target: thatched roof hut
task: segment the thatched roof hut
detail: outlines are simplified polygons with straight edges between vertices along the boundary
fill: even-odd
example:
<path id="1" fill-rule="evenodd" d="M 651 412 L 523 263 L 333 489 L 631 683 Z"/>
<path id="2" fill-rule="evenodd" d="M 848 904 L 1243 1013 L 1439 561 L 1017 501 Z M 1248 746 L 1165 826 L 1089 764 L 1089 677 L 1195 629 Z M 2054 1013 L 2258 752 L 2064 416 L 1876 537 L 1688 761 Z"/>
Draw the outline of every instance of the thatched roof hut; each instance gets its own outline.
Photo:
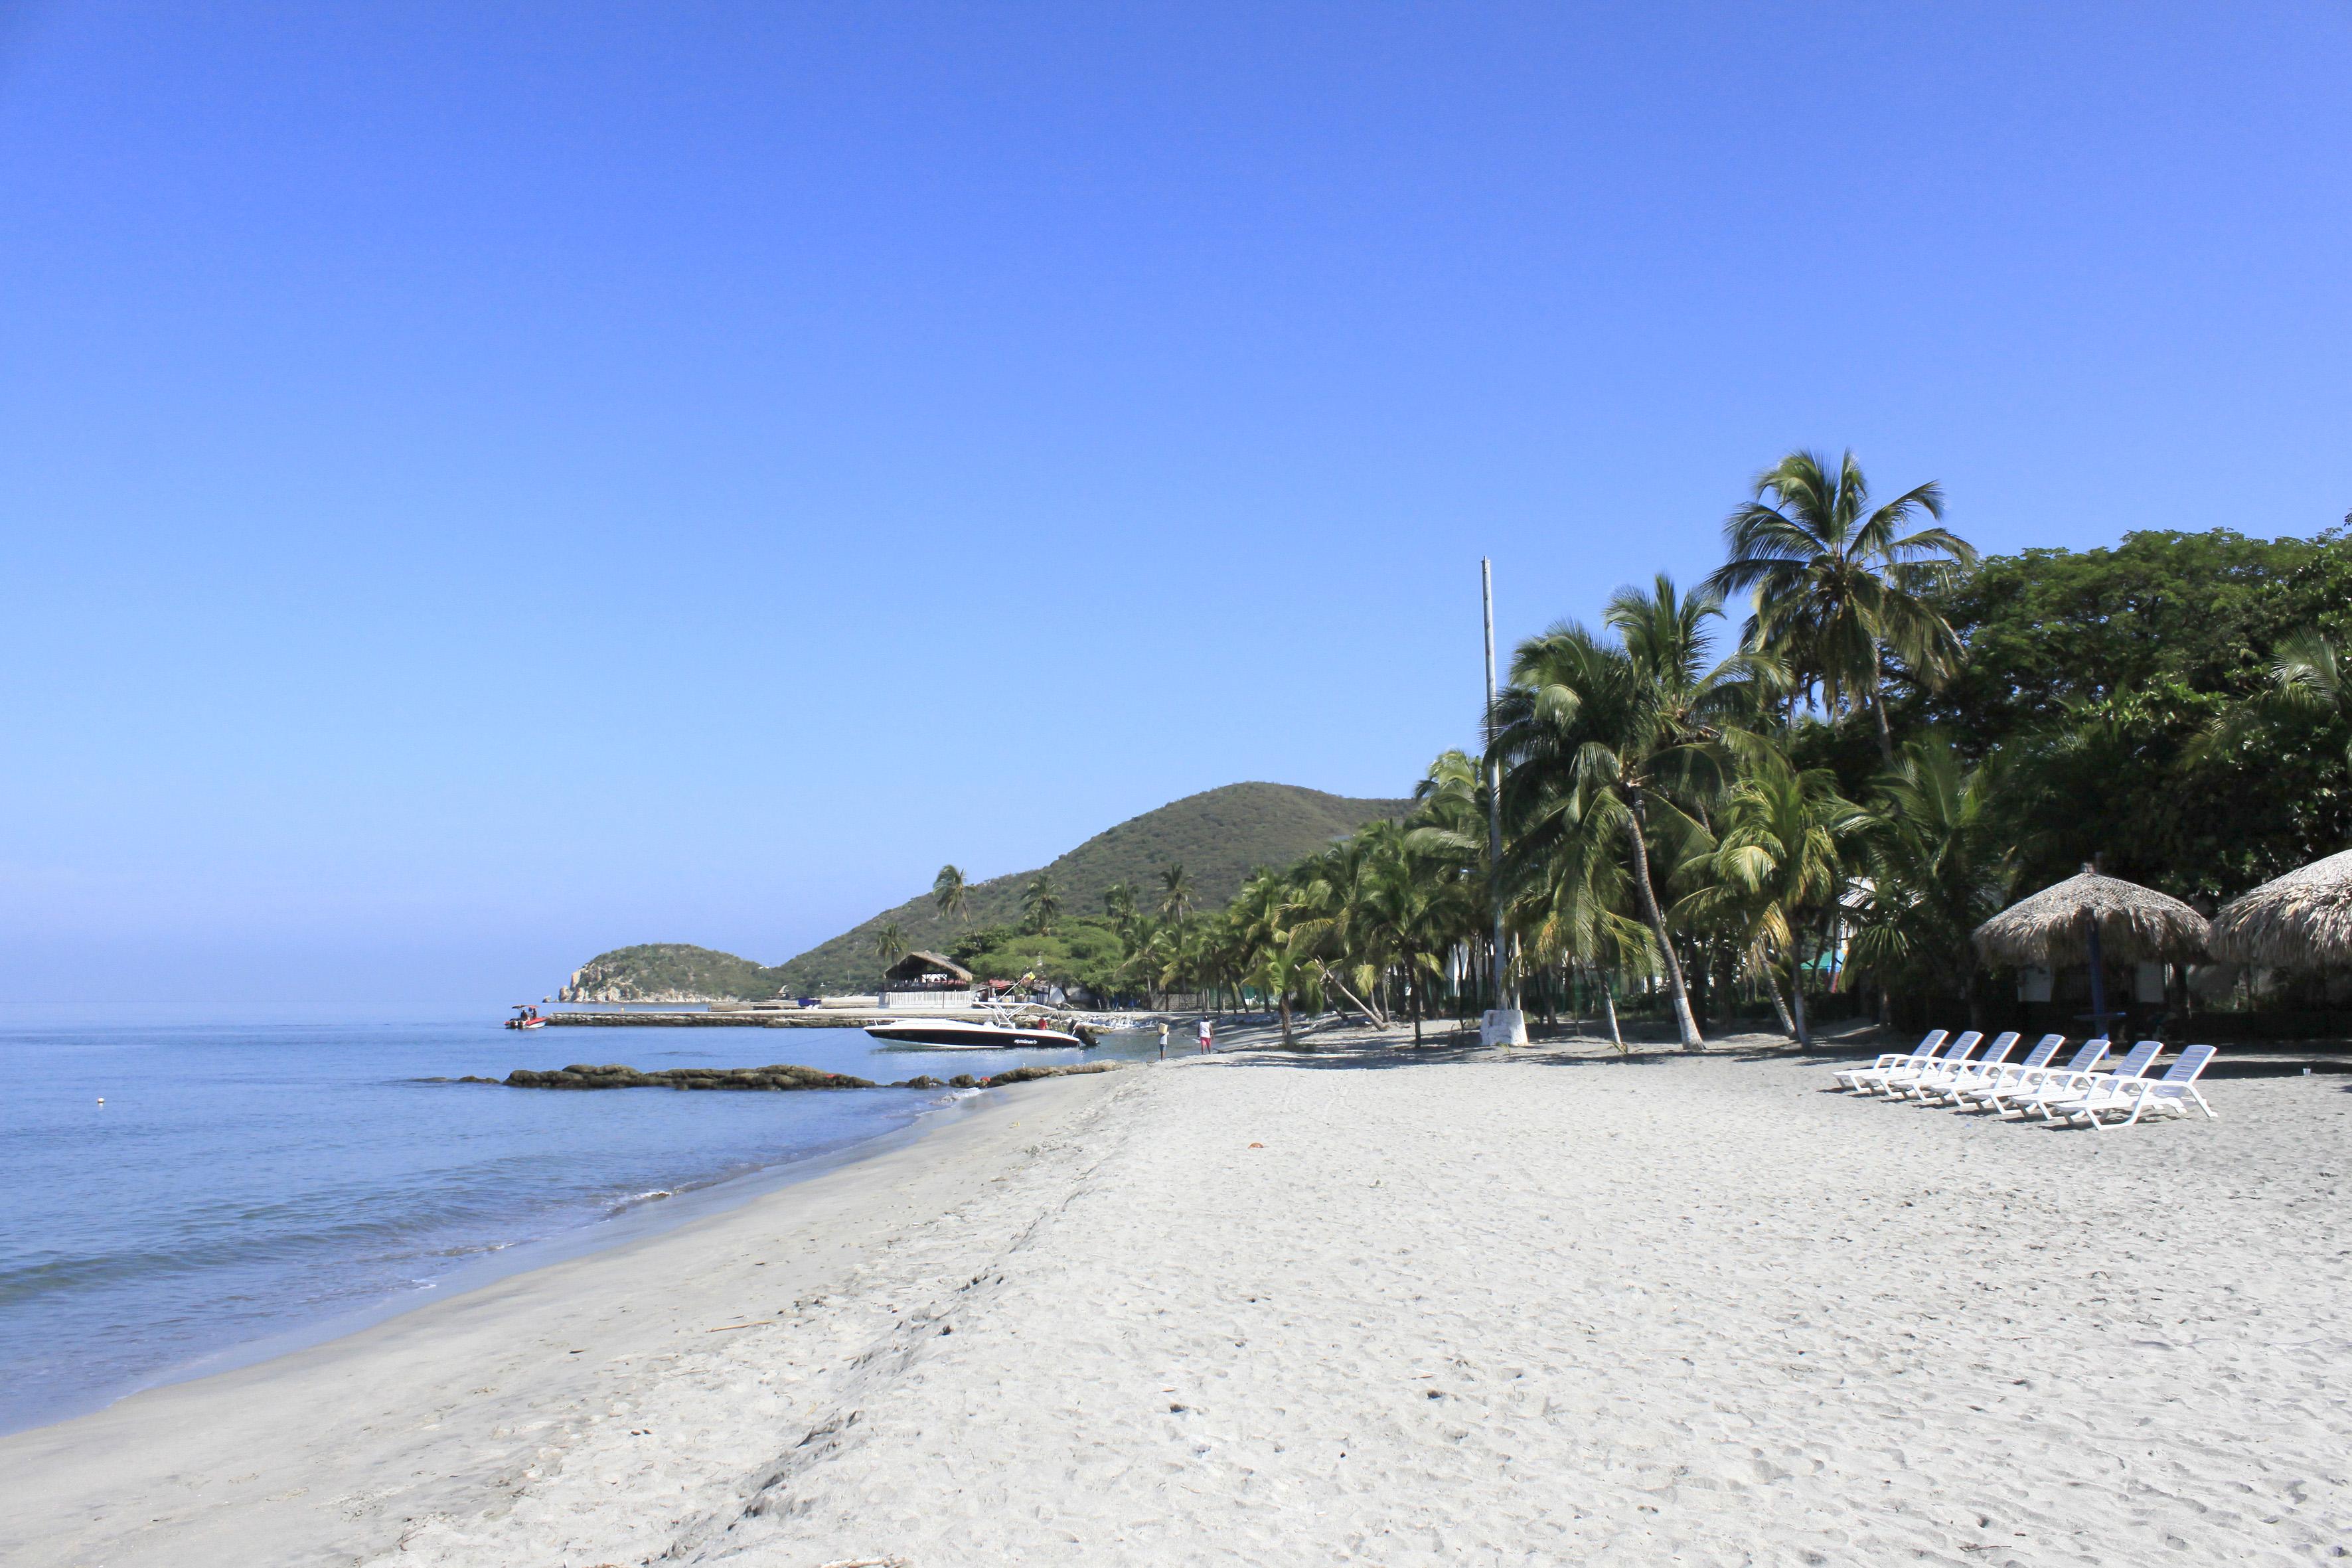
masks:
<path id="1" fill-rule="evenodd" d="M 2225 906 L 2211 921 L 2210 945 L 2216 959 L 2260 967 L 2309 970 L 2352 967 L 2352 849 L 2314 862 L 2256 889 Z"/>
<path id="2" fill-rule="evenodd" d="M 2126 880 L 2102 876 L 2086 865 L 2081 873 L 2017 902 L 1975 930 L 1973 944 L 1985 963 L 2057 968 L 2090 963 L 2090 934 L 2095 923 L 2103 957 L 2113 963 L 2197 963 L 2206 958 L 2207 920 L 2183 901 Z"/>
<path id="3" fill-rule="evenodd" d="M 950 984 L 969 985 L 974 978 L 972 972 L 945 956 L 927 951 L 914 951 L 907 953 L 886 971 L 886 980 L 895 984 L 918 984 L 928 982 L 935 985 Z"/>

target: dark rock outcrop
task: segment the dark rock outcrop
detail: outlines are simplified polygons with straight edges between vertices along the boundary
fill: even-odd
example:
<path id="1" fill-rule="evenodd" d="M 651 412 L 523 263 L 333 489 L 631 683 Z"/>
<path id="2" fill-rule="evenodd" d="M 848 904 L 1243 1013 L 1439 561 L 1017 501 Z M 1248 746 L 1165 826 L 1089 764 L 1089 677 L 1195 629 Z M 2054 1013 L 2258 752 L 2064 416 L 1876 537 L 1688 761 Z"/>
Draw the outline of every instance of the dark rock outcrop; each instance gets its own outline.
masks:
<path id="1" fill-rule="evenodd" d="M 543 1071 L 518 1068 L 504 1080 L 509 1087 L 575 1089 L 594 1089 L 657 1087 L 679 1089 L 750 1090 L 773 1091 L 817 1089 L 868 1089 L 877 1087 L 871 1080 L 794 1065 L 780 1064 L 751 1068 L 674 1068 L 647 1073 L 619 1064 L 596 1065 L 574 1064 L 561 1069 Z"/>
<path id="2" fill-rule="evenodd" d="M 1011 1069 L 981 1081 L 981 1087 L 994 1088 L 1052 1078 L 1090 1074 L 1115 1070 L 1128 1065 L 1118 1061 L 1099 1062 L 1049 1066 L 1027 1067 Z"/>
<path id="3" fill-rule="evenodd" d="M 515 1069 L 503 1082 L 508 1087 L 566 1089 L 650 1088 L 720 1090 L 787 1090 L 818 1089 L 873 1089 L 877 1084 L 856 1077 L 786 1064 L 744 1068 L 686 1068 L 646 1073 L 623 1064 L 572 1064 L 558 1070 Z M 997 1088 L 1049 1078 L 1108 1071 L 1129 1065 L 1116 1060 L 1067 1065 L 1017 1068 L 983 1079 L 961 1073 L 944 1082 L 927 1074 L 887 1087 L 922 1089 Z M 496 1083 L 502 1080 L 470 1077 L 456 1081 Z"/>

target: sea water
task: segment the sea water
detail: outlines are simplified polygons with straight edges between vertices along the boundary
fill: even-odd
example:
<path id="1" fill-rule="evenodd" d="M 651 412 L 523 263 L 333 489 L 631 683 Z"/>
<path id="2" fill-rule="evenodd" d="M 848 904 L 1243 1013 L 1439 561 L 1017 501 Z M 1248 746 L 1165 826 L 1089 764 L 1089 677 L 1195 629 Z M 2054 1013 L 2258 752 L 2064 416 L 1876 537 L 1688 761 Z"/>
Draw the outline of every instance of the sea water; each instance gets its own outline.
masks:
<path id="1" fill-rule="evenodd" d="M 950 1111 L 955 1091 L 547 1091 L 430 1080 L 588 1061 L 624 1061 L 641 1069 L 788 1062 L 886 1082 L 1081 1059 L 1076 1050 L 993 1053 L 885 1047 L 858 1030 L 645 1026 L 503 1031 L 494 1020 L 394 1024 L 100 1022 L 89 1013 L 37 1017 L 0 1014 L 0 1432 L 61 1419 L 152 1384 L 211 1371 L 343 1329 L 555 1254 L 625 1238 L 775 1184 L 780 1174 Z"/>

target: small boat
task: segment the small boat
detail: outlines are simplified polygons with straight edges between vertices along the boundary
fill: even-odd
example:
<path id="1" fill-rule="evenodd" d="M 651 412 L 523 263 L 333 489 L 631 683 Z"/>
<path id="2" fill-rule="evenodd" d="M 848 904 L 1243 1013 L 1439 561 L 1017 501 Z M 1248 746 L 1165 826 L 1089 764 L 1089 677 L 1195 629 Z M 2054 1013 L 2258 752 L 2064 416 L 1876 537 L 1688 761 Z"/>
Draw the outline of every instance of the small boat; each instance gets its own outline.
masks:
<path id="1" fill-rule="evenodd" d="M 1073 1026 L 1074 1033 L 1038 1026 L 1022 1026 L 1000 1012 L 987 1022 L 941 1017 L 897 1019 L 867 1026 L 865 1031 L 874 1037 L 894 1043 L 920 1045 L 947 1049 L 1091 1048 L 1093 1041 L 1084 1037 L 1083 1026 Z"/>
<path id="2" fill-rule="evenodd" d="M 513 1029 L 533 1029 L 547 1026 L 548 1019 L 540 1014 L 536 1006 L 525 1005 L 517 1005 L 514 1009 L 516 1016 L 505 1021 L 505 1026 Z"/>

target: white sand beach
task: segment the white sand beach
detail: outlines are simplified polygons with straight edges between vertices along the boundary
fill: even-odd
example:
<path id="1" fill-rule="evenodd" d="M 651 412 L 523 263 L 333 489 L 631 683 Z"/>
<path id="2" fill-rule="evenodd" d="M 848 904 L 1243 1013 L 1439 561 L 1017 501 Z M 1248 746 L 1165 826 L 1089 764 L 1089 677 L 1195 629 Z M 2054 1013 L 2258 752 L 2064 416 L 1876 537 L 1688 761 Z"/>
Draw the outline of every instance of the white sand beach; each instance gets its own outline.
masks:
<path id="1" fill-rule="evenodd" d="M 1824 1066 L 1742 1054 L 1612 1061 L 1580 1048 L 1486 1053 L 1354 1045 L 1306 1056 L 1262 1050 L 1024 1087 L 932 1137 L 654 1239 L 520 1277 L 267 1365 L 137 1396 L 99 1415 L 0 1441 L 0 1557 L 14 1564 L 553 1564 L 1126 1563 L 2308 1563 L 2352 1553 L 2352 1096 L 2341 1077 L 2229 1079 L 2209 1086 L 2222 1117 L 2093 1134 L 2000 1123 L 1827 1093 Z"/>

